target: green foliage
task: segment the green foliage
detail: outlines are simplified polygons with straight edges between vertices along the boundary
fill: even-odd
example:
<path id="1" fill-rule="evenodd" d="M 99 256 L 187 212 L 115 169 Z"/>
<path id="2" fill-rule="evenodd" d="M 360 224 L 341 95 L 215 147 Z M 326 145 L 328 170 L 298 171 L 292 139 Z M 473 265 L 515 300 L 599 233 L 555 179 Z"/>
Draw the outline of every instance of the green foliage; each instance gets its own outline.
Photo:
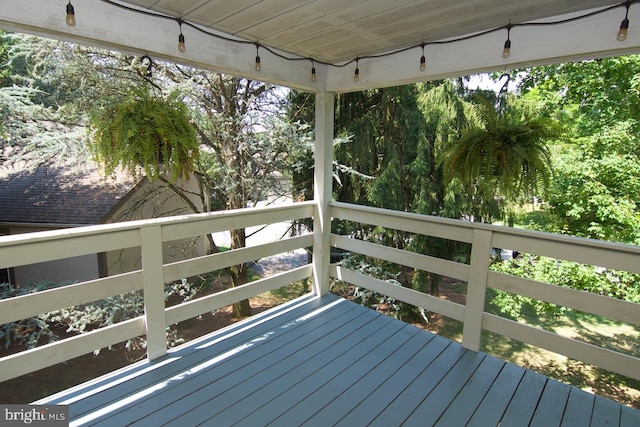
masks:
<path id="1" fill-rule="evenodd" d="M 24 346 L 28 349 L 34 348 L 41 340 L 46 339 L 50 342 L 57 341 L 59 337 L 56 332 L 57 328 L 65 327 L 67 333 L 83 333 L 130 319 L 138 317 L 144 314 L 144 299 L 141 292 L 136 292 L 110 297 L 102 300 L 38 315 L 34 317 L 2 325 L 0 329 L 0 342 L 4 341 L 5 349 L 13 343 Z M 0 284 L 0 300 L 42 291 L 68 285 L 69 283 L 38 282 L 29 286 L 14 288 L 7 284 Z M 165 286 L 165 301 L 176 299 L 185 302 L 194 298 L 198 289 L 184 280 Z M 125 347 L 130 350 L 145 347 L 146 343 L 145 338 L 140 337 L 127 341 Z M 168 329 L 169 345 L 173 346 L 181 343 L 174 331 Z"/>
<path id="2" fill-rule="evenodd" d="M 377 310 L 385 312 L 386 314 L 399 320 L 410 321 L 422 320 L 428 323 L 428 318 L 424 309 L 412 306 L 403 302 L 379 293 L 360 287 L 352 287 L 350 299 L 364 306 Z M 365 260 L 358 256 L 349 256 L 342 260 L 342 265 L 346 268 L 384 281 L 395 286 L 403 286 L 397 279 L 400 273 L 393 273 L 387 268 L 371 264 Z M 344 288 L 347 284 L 337 279 L 332 285 L 333 290 Z"/>
<path id="3" fill-rule="evenodd" d="M 8 51 L 9 53 L 10 46 L 9 42 L 6 37 L 6 33 L 0 29 L 0 87 L 5 87 L 9 85 L 10 81 L 9 77 L 11 73 L 10 67 L 8 66 L 9 58 Z"/>
<path id="4" fill-rule="evenodd" d="M 521 75 L 523 78 L 519 88 L 525 93 L 534 89 L 541 93 L 551 94 L 547 99 L 552 96 L 556 102 L 549 104 L 549 108 L 571 110 L 575 111 L 575 129 L 578 135 L 587 135 L 626 119 L 639 117 L 640 111 L 640 100 L 638 96 L 640 72 L 640 55 L 628 55 L 618 57 L 543 66 L 525 70 Z"/>
<path id="5" fill-rule="evenodd" d="M 561 155 L 557 156 L 556 165 L 556 179 L 548 200 L 548 214 L 547 231 L 565 233 L 585 237 L 636 244 L 640 242 L 640 206 L 636 205 L 640 197 L 640 158 L 637 153 L 640 143 L 633 129 L 636 124 L 625 121 L 606 128 L 602 132 L 589 137 L 580 138 L 581 147 L 567 150 Z"/>
<path id="6" fill-rule="evenodd" d="M 88 157 L 88 153 L 83 144 L 84 130 L 80 127 L 73 125 L 65 125 L 63 118 L 66 110 L 62 109 L 55 110 L 33 102 L 39 91 L 26 87 L 0 87 L 0 163 L 5 164 L 20 162 L 25 162 L 34 167 L 46 162 L 57 164 L 64 162 L 68 164 L 75 160 L 79 165 Z"/>
<path id="7" fill-rule="evenodd" d="M 546 144 L 549 139 L 557 137 L 560 133 L 558 124 L 545 117 L 533 115 L 521 105 L 516 105 L 512 100 L 508 108 L 500 111 L 488 100 L 480 98 L 475 107 L 475 112 L 479 122 L 465 129 L 455 143 L 450 146 L 445 154 L 444 161 L 445 173 L 449 180 L 456 178 L 470 188 L 476 188 L 475 197 L 489 201 L 498 195 L 514 201 L 523 196 L 541 194 L 549 187 L 551 172 L 551 154 Z"/>
<path id="8" fill-rule="evenodd" d="M 132 88 L 130 95 L 120 102 L 116 102 L 93 114 L 90 121 L 91 133 L 91 150 L 97 162 L 103 166 L 106 174 L 111 175 L 119 166 L 136 176 L 141 167 L 149 177 L 157 178 L 165 171 L 170 173 L 173 179 L 181 178 L 188 179 L 193 170 L 199 154 L 199 143 L 196 137 L 195 129 L 191 125 L 186 105 L 179 99 L 178 93 L 172 93 L 166 99 L 152 94 L 148 90 Z"/>
<path id="9" fill-rule="evenodd" d="M 527 254 L 521 254 L 517 259 L 492 264 L 491 269 L 503 273 L 547 283 L 637 303 L 640 302 L 640 287 L 636 284 L 640 283 L 640 275 L 561 260 Z M 538 315 L 544 314 L 561 315 L 565 309 L 546 302 L 536 300 L 526 297 L 496 290 L 496 295 L 489 301 L 502 312 L 515 318 L 520 316 L 525 308 L 533 308 Z"/>
<path id="10" fill-rule="evenodd" d="M 6 350 L 14 343 L 29 349 L 33 348 L 43 339 L 50 343 L 55 341 L 59 338 L 50 328 L 47 315 L 43 314 L 38 316 L 8 323 L 0 326 L 0 342 Z M 40 282 L 27 287 L 15 288 L 11 285 L 6 283 L 0 283 L 0 300 L 10 298 L 17 297 L 29 293 L 42 291 L 66 285 L 64 283 Z"/>

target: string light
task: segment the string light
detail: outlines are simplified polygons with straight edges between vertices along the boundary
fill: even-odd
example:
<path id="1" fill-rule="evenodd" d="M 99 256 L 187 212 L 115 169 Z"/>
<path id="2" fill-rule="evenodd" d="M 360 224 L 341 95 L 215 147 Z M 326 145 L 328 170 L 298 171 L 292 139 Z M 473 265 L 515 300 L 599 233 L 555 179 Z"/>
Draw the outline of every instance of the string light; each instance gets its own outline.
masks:
<path id="1" fill-rule="evenodd" d="M 71 27 L 75 27 L 76 26 L 75 13 L 73 5 L 72 5 L 70 0 L 66 6 L 66 21 L 67 25 Z"/>
<path id="2" fill-rule="evenodd" d="M 285 61 L 312 61 L 311 79 L 314 80 L 315 62 L 332 67 L 341 68 L 346 67 L 355 61 L 357 66 L 354 75 L 354 81 L 359 81 L 359 70 L 358 63 L 359 59 L 374 59 L 393 56 L 417 48 L 421 48 L 423 53 L 420 59 L 420 71 L 426 70 L 426 58 L 424 54 L 424 48 L 428 45 L 441 45 L 456 43 L 478 38 L 506 29 L 508 34 L 502 54 L 505 59 L 509 58 L 511 46 L 510 33 L 511 29 L 517 27 L 538 27 L 555 26 L 577 21 L 606 13 L 621 7 L 626 7 L 625 18 L 620 25 L 620 29 L 617 35 L 617 39 L 622 41 L 626 39 L 629 24 L 628 13 L 630 5 L 640 2 L 640 0 L 629 0 L 593 11 L 563 19 L 553 21 L 516 23 L 490 29 L 476 33 L 451 39 L 426 42 L 383 53 L 369 55 L 338 63 L 315 60 L 309 57 L 292 57 L 254 41 L 240 39 L 219 34 L 178 18 L 149 10 L 141 10 L 113 0 L 98 0 L 104 3 L 132 12 L 163 19 L 172 20 L 190 27 L 196 31 L 229 43 L 234 43 L 242 45 L 255 44 L 257 51 L 255 67 L 257 71 L 261 71 L 261 63 L 259 53 L 261 47 L 277 57 Z M 67 23 L 71 26 L 75 25 L 75 19 L 73 7 L 70 0 L 67 6 Z M 179 37 L 179 43 L 185 36 Z"/>
<path id="3" fill-rule="evenodd" d="M 256 45 L 256 51 L 255 66 L 255 70 L 257 71 L 261 71 L 261 59 L 259 55 L 259 50 L 260 46 L 257 42 Z"/>
<path id="4" fill-rule="evenodd" d="M 317 76 L 316 71 L 315 64 L 313 60 L 311 60 L 312 64 L 311 75 L 311 79 L 312 81 L 316 81 L 317 80 Z"/>
<path id="5" fill-rule="evenodd" d="M 507 40 L 505 41 L 504 48 L 502 53 L 502 57 L 506 59 L 510 57 L 511 43 L 510 37 L 510 33 L 512 26 L 510 23 L 507 27 Z"/>
<path id="6" fill-rule="evenodd" d="M 181 52 L 185 52 L 186 50 L 185 38 L 182 32 L 182 20 L 178 20 L 179 27 L 180 29 L 180 33 L 178 37 L 178 50 Z"/>
<path id="7" fill-rule="evenodd" d="M 619 30 L 617 34 L 617 40 L 619 41 L 623 41 L 627 39 L 627 38 L 629 23 L 628 15 L 629 11 L 630 3 L 628 0 L 625 4 L 625 5 L 626 10 L 625 17 L 621 23 L 620 26 Z"/>

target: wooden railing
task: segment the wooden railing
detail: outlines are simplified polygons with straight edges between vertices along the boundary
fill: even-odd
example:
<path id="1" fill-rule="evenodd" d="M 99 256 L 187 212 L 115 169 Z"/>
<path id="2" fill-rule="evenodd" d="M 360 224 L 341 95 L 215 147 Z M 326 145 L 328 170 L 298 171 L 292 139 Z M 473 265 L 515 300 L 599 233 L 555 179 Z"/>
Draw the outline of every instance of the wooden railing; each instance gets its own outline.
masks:
<path id="1" fill-rule="evenodd" d="M 134 291 L 144 291 L 145 315 L 63 340 L 11 355 L 0 359 L 0 382 L 142 335 L 146 335 L 148 357 L 153 360 L 167 352 L 165 327 L 302 279 L 313 277 L 312 264 L 171 307 L 164 307 L 164 284 L 178 279 L 197 275 L 299 248 L 306 248 L 323 239 L 312 235 L 290 238 L 262 245 L 167 264 L 163 264 L 162 248 L 163 242 L 234 229 L 317 216 L 317 207 L 314 201 L 272 208 L 249 209 L 11 236 L 0 237 L 0 269 L 70 257 L 135 247 L 141 247 L 142 268 L 135 271 L 0 301 L 0 325 L 68 307 Z M 517 248 L 521 251 L 640 274 L 640 248 L 632 246 L 405 213 L 334 202 L 330 204 L 331 217 L 467 243 L 471 245 L 470 264 L 457 262 L 388 247 L 335 234 L 330 235 L 331 246 L 448 277 L 468 283 L 465 305 L 459 304 L 367 276 L 338 265 L 315 265 L 330 270 L 330 276 L 463 322 L 463 346 L 473 350 L 479 350 L 482 329 L 574 358 L 640 380 L 640 359 L 487 313 L 484 308 L 487 287 L 526 296 L 635 325 L 640 325 L 640 305 L 491 271 L 489 265 L 491 248 Z M 327 288 L 314 285 L 315 290 Z"/>
<path id="2" fill-rule="evenodd" d="M 636 379 L 640 379 L 640 359 L 620 352 L 604 348 L 485 312 L 485 295 L 488 287 L 520 295 L 635 325 L 640 325 L 640 305 L 599 295 L 521 278 L 489 270 L 491 248 L 515 248 L 523 252 L 640 274 L 640 247 L 606 242 L 426 216 L 333 202 L 330 206 L 332 217 L 350 221 L 462 242 L 471 244 L 471 256 L 469 264 L 414 253 L 335 234 L 331 235 L 331 245 L 345 250 L 455 279 L 468 284 L 465 305 L 444 300 L 418 291 L 388 283 L 337 265 L 331 267 L 331 277 L 371 290 L 459 321 L 464 322 L 462 345 L 477 352 L 480 346 L 481 330 L 485 330 L 542 348 Z"/>
<path id="3" fill-rule="evenodd" d="M 139 336 L 146 335 L 148 357 L 153 360 L 167 352 L 166 326 L 170 325 L 312 276 L 311 264 L 191 301 L 167 308 L 165 304 L 164 284 L 243 263 L 313 245 L 313 235 L 307 235 L 280 240 L 275 242 L 171 263 L 163 265 L 163 242 L 234 229 L 282 222 L 315 216 L 315 205 L 312 201 L 277 207 L 246 209 L 89 227 L 0 237 L 0 268 L 8 268 L 71 257 L 136 247 L 141 247 L 142 266 L 139 270 L 12 298 L 0 300 L 0 325 L 130 292 L 144 291 L 144 315 L 62 340 L 0 358 L 0 382 L 62 362 Z"/>

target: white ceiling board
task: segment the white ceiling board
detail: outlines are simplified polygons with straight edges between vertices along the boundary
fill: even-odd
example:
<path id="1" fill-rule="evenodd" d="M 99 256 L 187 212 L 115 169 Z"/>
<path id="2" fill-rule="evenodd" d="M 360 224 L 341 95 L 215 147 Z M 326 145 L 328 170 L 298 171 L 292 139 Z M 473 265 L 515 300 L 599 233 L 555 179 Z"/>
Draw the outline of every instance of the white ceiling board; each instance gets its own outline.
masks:
<path id="1" fill-rule="evenodd" d="M 425 47 L 425 54 L 427 61 L 427 70 L 421 73 L 418 68 L 421 49 L 417 48 L 390 56 L 371 60 L 363 59 L 359 61 L 360 78 L 357 82 L 353 79 L 355 63 L 343 68 L 330 67 L 327 88 L 335 92 L 347 92 L 379 87 L 458 76 L 576 60 L 636 53 L 640 53 L 640 32 L 629 32 L 629 38 L 623 42 L 616 41 L 617 27 L 620 21 L 619 11 L 614 11 L 554 27 L 523 27 L 512 30 L 511 38 L 512 42 L 511 56 L 507 59 L 502 58 L 501 54 L 507 31 L 500 31 L 462 42 L 440 45 L 430 45 Z M 631 22 L 640 22 L 640 7 L 630 9 L 629 18 Z M 566 19 L 576 15 L 571 13 Z"/>
<path id="2" fill-rule="evenodd" d="M 0 28 L 48 36 L 81 43 L 120 50 L 211 70 L 316 92 L 322 88 L 322 77 L 313 83 L 310 78 L 310 61 L 292 62 L 286 61 L 262 50 L 263 71 L 255 71 L 254 64 L 256 50 L 254 44 L 240 44 L 219 39 L 187 27 L 182 27 L 188 49 L 183 54 L 177 50 L 178 24 L 173 21 L 137 13 L 114 7 L 99 0 L 84 0 L 75 6 L 77 26 L 71 28 L 66 25 L 64 12 L 67 0 L 16 0 L 11 7 L 0 7 Z M 323 64 L 317 64 L 318 76 L 326 76 Z"/>
<path id="3" fill-rule="evenodd" d="M 77 27 L 67 27 L 64 22 L 64 13 L 68 0 L 0 0 L 0 26 L 7 29 L 34 33 L 133 52 L 222 72 L 312 91 L 327 89 L 340 92 L 412 82 L 570 59 L 588 58 L 638 52 L 640 27 L 636 30 L 634 23 L 640 22 L 640 3 L 631 5 L 629 39 L 621 43 L 614 38 L 625 11 L 620 2 L 608 0 L 402 0 L 392 2 L 388 0 L 113 0 L 72 0 L 76 10 Z M 616 6 L 607 12 L 587 19 L 550 27 L 514 27 L 511 33 L 512 57 L 506 61 L 500 56 L 506 33 L 505 29 L 474 39 L 443 45 L 428 44 L 425 48 L 428 64 L 427 72 L 420 72 L 417 67 L 421 51 L 419 44 L 464 36 L 471 32 L 501 28 L 512 18 L 515 24 L 543 17 L 553 20 L 580 15 L 610 5 Z M 408 52 L 372 59 L 360 59 L 361 80 L 353 83 L 354 63 L 342 68 L 326 66 L 318 61 L 324 61 L 340 65 L 368 55 L 385 55 L 402 48 L 410 48 Z M 198 28 L 231 38 L 238 34 L 245 44 L 223 40 L 194 29 L 187 23 L 200 23 L 208 26 Z M 187 22 L 183 29 L 187 45 L 186 53 L 177 52 L 178 18 Z M 255 41 L 261 45 L 262 72 L 254 71 Z M 114 6 L 113 2 L 166 16 L 155 17 Z M 315 58 L 318 80 L 313 83 L 310 78 L 311 61 L 303 58 Z M 264 46 L 288 57 L 304 59 L 299 61 L 289 61 L 272 54 Z M 226 32 L 219 32 L 223 23 Z"/>
<path id="4" fill-rule="evenodd" d="M 159 11 L 230 34 L 235 34 L 285 52 L 334 63 L 352 59 L 357 56 L 372 55 L 417 44 L 486 30 L 507 25 L 510 21 L 514 23 L 528 21 L 592 8 L 620 4 L 615 0 L 445 0 L 344 0 L 340 2 L 333 0 L 159 0 L 150 6 L 151 10 Z M 339 49 L 334 48 L 334 41 L 344 39 L 346 47 Z M 130 0 L 126 2 L 149 5 L 149 1 Z"/>

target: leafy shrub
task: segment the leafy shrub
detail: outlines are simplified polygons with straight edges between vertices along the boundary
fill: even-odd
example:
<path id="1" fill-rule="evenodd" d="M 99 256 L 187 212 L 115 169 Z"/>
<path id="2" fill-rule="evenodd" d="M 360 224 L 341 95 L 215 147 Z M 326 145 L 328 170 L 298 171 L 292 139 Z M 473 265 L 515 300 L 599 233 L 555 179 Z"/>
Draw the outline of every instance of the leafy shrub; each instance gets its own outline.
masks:
<path id="1" fill-rule="evenodd" d="M 492 265 L 492 270 L 520 277 L 565 287 L 632 302 L 640 303 L 640 275 L 572 262 L 527 254 L 521 254 L 518 258 L 504 262 L 497 262 Z M 537 314 L 546 314 L 561 315 L 565 309 L 549 303 L 502 291 L 496 291 L 496 295 L 491 301 L 500 311 L 513 317 L 519 317 L 525 307 L 534 308 Z"/>
<path id="2" fill-rule="evenodd" d="M 58 336 L 51 330 L 47 315 L 43 315 L 8 323 L 0 326 L 0 342 L 4 342 L 4 349 L 8 348 L 13 343 L 24 346 L 28 349 L 34 348 L 41 339 L 45 338 L 50 342 L 57 340 Z M 39 282 L 23 287 L 13 287 L 7 283 L 0 283 L 0 299 L 7 299 L 66 285 L 67 283 Z"/>
<path id="3" fill-rule="evenodd" d="M 414 321 L 420 319 L 428 322 L 428 318 L 424 309 L 397 300 L 393 298 L 370 290 L 365 288 L 353 286 L 348 296 L 351 300 L 369 308 L 384 312 L 388 315 L 397 319 L 407 321 Z M 380 267 L 372 265 L 368 263 L 356 256 L 348 256 L 341 261 L 342 265 L 346 268 L 356 271 L 362 274 L 386 281 L 386 282 L 396 286 L 402 286 L 398 279 L 399 273 L 393 273 Z M 339 281 L 334 281 L 332 290 L 338 288 L 346 286 L 346 283 Z"/>
<path id="4" fill-rule="evenodd" d="M 0 327 L 0 341 L 4 340 L 5 349 L 14 343 L 24 346 L 28 349 L 34 348 L 43 337 L 52 342 L 61 338 L 51 329 L 57 327 L 66 327 L 66 333 L 83 333 L 144 315 L 144 300 L 142 292 L 138 291 L 111 297 L 98 301 L 62 309 L 30 318 L 6 324 Z M 9 298 L 68 285 L 69 283 L 40 282 L 30 286 L 12 289 L 9 285 L 5 284 L 0 285 L 0 299 Z M 184 279 L 165 287 L 165 302 L 173 297 L 184 302 L 194 298 L 198 289 Z M 128 341 L 124 346 L 129 350 L 138 349 L 147 347 L 145 337 L 138 337 Z M 167 333 L 169 346 L 174 346 L 183 342 L 177 336 L 175 330 L 167 327 Z M 95 354 L 100 353 L 97 349 Z"/>

